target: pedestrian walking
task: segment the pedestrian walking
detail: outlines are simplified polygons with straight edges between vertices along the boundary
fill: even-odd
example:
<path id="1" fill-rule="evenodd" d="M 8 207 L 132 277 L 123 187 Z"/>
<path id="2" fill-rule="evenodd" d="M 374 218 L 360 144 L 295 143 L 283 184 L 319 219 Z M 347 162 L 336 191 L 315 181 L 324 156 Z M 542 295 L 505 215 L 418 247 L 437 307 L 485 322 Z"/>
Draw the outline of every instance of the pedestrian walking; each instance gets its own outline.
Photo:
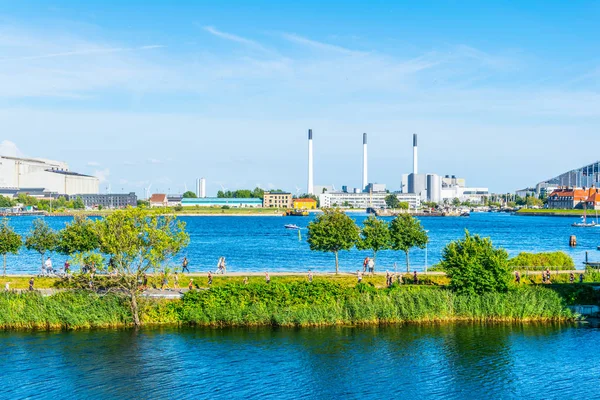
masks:
<path id="1" fill-rule="evenodd" d="M 31 277 L 30 281 L 29 279 L 29 286 L 28 290 L 31 291 L 35 290 L 34 289 L 34 277 Z"/>
<path id="2" fill-rule="evenodd" d="M 367 269 L 369 261 L 369 257 L 368 256 L 364 259 L 363 264 L 363 273 L 366 273 L 367 271 Z"/>
<path id="3" fill-rule="evenodd" d="M 208 285 L 212 285 L 213 280 L 213 276 L 211 271 L 209 271 L 208 274 Z"/>
<path id="4" fill-rule="evenodd" d="M 311 282 L 313 281 L 313 275 L 310 269 L 308 271 L 308 281 Z"/>
<path id="5" fill-rule="evenodd" d="M 575 273 L 571 272 L 569 278 L 570 283 L 574 283 L 575 277 L 574 278 L 574 274 Z"/>
<path id="6" fill-rule="evenodd" d="M 386 285 L 388 288 L 392 286 L 392 278 L 390 273 L 388 272 L 390 271 L 386 271 Z"/>
<path id="7" fill-rule="evenodd" d="M 271 279 L 268 272 L 265 272 L 265 280 L 267 284 L 270 284 Z"/>
<path id="8" fill-rule="evenodd" d="M 369 272 L 372 277 L 374 275 L 374 271 L 375 263 L 373 259 L 374 258 L 370 258 L 368 264 Z"/>
<path id="9" fill-rule="evenodd" d="M 398 274 L 397 279 L 397 281 L 398 285 L 402 285 L 403 283 L 403 279 L 402 274 Z"/>
<path id="10" fill-rule="evenodd" d="M 163 272 L 162 275 L 162 281 L 161 290 L 165 290 L 165 287 L 167 290 L 171 290 L 170 289 L 168 285 L 168 276 L 166 272 Z"/>
<path id="11" fill-rule="evenodd" d="M 359 270 L 357 270 L 357 280 L 359 284 L 362 282 L 363 277 L 363 273 Z"/>
<path id="12" fill-rule="evenodd" d="M 175 272 L 174 275 L 174 289 L 179 289 L 179 281 L 178 272 Z"/>
<path id="13" fill-rule="evenodd" d="M 519 272 L 520 271 L 515 271 L 515 280 L 517 284 L 520 284 L 521 282 L 521 276 Z"/>
<path id="14" fill-rule="evenodd" d="M 413 275 L 414 283 L 414 284 L 418 284 L 419 283 L 417 271 L 415 270 Z"/>
<path id="15" fill-rule="evenodd" d="M 68 260 L 66 260 L 64 264 L 64 273 L 68 275 L 70 272 L 70 264 Z"/>
<path id="16" fill-rule="evenodd" d="M 188 265 L 189 263 L 187 257 L 184 256 L 182 263 L 182 272 L 187 272 L 189 273 Z"/>
<path id="17" fill-rule="evenodd" d="M 579 283 L 583 283 L 584 279 L 584 275 L 582 272 L 579 276 Z"/>
<path id="18" fill-rule="evenodd" d="M 188 290 L 192 290 L 193 288 L 193 278 L 191 278 L 188 284 Z"/>

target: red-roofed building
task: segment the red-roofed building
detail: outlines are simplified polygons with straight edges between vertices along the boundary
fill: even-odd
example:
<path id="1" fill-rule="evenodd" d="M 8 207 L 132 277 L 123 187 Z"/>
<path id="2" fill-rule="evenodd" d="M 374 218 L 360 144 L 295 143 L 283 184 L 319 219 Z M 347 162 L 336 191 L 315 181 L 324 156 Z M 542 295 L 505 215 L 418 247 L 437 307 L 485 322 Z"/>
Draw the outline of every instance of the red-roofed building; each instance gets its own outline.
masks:
<path id="1" fill-rule="evenodd" d="M 150 199 L 149 201 L 150 207 L 167 207 L 168 205 L 168 199 L 166 194 L 153 194 Z"/>
<path id="2" fill-rule="evenodd" d="M 551 193 L 548 198 L 548 209 L 582 209 L 585 207 L 592 209 L 600 209 L 600 192 L 597 188 L 584 189 L 568 188 L 559 188 Z"/>
<path id="3" fill-rule="evenodd" d="M 590 191 L 589 196 L 587 200 L 587 208 L 589 209 L 600 210 L 600 190 L 596 188 L 591 188 Z"/>

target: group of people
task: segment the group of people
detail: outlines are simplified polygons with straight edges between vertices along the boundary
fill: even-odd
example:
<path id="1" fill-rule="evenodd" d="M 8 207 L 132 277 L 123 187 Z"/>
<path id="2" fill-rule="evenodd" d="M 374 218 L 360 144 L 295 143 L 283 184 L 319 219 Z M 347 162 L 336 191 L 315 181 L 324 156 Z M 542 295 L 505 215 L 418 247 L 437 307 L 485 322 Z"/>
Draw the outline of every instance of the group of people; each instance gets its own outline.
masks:
<path id="1" fill-rule="evenodd" d="M 402 274 L 396 274 L 386 271 L 386 285 L 388 288 L 393 286 L 395 279 L 398 285 L 402 285 L 404 283 L 404 279 Z M 363 271 L 357 270 L 356 274 L 358 283 L 361 283 L 365 274 Z M 419 280 L 417 271 L 414 271 L 413 276 L 413 283 L 418 285 Z"/>
<path id="2" fill-rule="evenodd" d="M 374 259 L 367 256 L 364 260 L 363 263 L 363 269 L 362 273 L 365 274 L 368 272 L 372 277 L 374 273 L 375 263 Z"/>
<path id="3" fill-rule="evenodd" d="M 551 284 L 551 273 L 548 267 L 547 269 L 542 271 L 542 283 L 545 284 Z M 521 282 L 521 274 L 519 271 L 515 271 L 515 282 L 518 284 L 522 283 Z M 572 272 L 570 272 L 569 277 L 569 282 L 574 284 L 575 280 L 575 274 Z M 583 283 L 584 279 L 584 274 L 580 272 L 579 277 L 579 283 Z"/>

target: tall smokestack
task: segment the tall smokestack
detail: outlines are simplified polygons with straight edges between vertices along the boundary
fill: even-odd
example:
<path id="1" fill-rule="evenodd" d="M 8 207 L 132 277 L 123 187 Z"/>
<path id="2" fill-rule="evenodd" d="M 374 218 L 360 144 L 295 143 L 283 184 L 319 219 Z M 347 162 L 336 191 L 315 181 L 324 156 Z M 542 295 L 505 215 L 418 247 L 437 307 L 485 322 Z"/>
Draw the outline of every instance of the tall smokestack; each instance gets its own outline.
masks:
<path id="1" fill-rule="evenodd" d="M 417 140 L 417 134 L 413 134 L 413 174 L 418 174 L 418 159 Z"/>
<path id="2" fill-rule="evenodd" d="M 367 156 L 367 133 L 363 133 L 363 161 L 362 182 L 362 188 L 364 191 L 369 182 L 368 181 L 368 177 Z"/>
<path id="3" fill-rule="evenodd" d="M 308 181 L 307 194 L 314 194 L 313 168 L 313 140 L 312 129 L 309 129 L 308 132 Z"/>

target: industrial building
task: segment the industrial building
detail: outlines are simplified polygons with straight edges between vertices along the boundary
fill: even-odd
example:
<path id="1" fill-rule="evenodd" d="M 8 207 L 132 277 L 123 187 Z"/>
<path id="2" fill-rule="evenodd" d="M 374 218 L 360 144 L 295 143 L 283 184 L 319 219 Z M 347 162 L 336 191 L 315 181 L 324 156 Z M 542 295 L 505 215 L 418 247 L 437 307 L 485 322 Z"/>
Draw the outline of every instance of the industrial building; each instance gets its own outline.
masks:
<path id="1" fill-rule="evenodd" d="M 118 209 L 125 208 L 129 206 L 133 207 L 137 207 L 137 195 L 133 192 L 128 193 L 98 194 L 83 194 L 68 196 L 69 201 L 80 197 L 83 202 L 86 209 L 100 207 L 110 209 Z"/>
<path id="2" fill-rule="evenodd" d="M 552 178 L 541 182 L 536 185 L 536 191 L 537 195 L 548 194 L 557 189 L 566 187 L 571 188 L 579 188 L 600 187 L 600 161 L 595 162 L 561 174 Z"/>
<path id="3" fill-rule="evenodd" d="M 259 208 L 263 206 L 263 200 L 259 198 L 228 198 L 207 197 L 203 198 L 183 198 L 181 201 L 181 205 L 185 207 L 217 207 L 228 206 L 234 208 L 254 207 Z"/>
<path id="4" fill-rule="evenodd" d="M 292 194 L 284 192 L 264 192 L 263 201 L 263 207 L 268 208 L 293 208 Z"/>
<path id="5" fill-rule="evenodd" d="M 20 192 L 37 191 L 42 188 L 42 192 L 50 194 L 68 195 L 99 194 L 99 180 L 95 177 L 70 171 L 67 164 L 63 162 L 44 159 L 30 158 L 23 158 L 4 156 L 0 156 L 0 188 L 5 189 L 12 189 Z"/>

